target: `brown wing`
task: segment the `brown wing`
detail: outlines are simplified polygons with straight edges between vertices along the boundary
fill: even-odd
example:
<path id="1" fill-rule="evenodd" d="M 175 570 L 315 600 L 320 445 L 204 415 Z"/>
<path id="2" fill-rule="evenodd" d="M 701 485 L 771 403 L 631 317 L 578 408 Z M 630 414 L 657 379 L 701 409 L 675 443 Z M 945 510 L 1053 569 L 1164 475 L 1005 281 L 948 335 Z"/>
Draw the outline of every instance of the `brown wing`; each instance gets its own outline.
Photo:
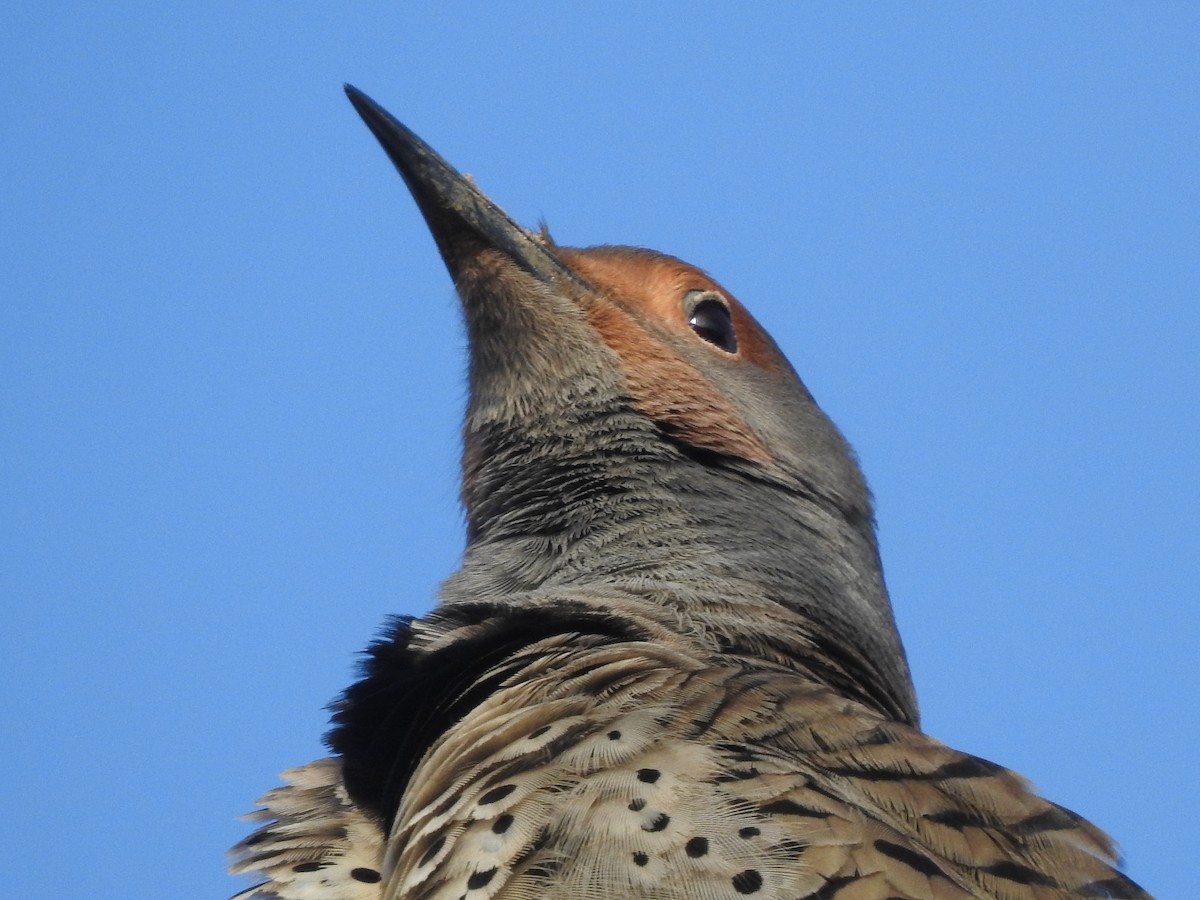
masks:
<path id="1" fill-rule="evenodd" d="M 715 669 L 657 645 L 629 643 L 581 651 L 556 638 L 532 649 L 505 685 L 433 745 L 410 783 L 390 838 L 384 866 L 386 900 L 425 898 L 797 898 L 1038 898 L 1147 896 L 1114 869 L 1109 838 L 1084 820 L 1034 795 L 1020 776 L 954 750 L 783 670 Z"/>

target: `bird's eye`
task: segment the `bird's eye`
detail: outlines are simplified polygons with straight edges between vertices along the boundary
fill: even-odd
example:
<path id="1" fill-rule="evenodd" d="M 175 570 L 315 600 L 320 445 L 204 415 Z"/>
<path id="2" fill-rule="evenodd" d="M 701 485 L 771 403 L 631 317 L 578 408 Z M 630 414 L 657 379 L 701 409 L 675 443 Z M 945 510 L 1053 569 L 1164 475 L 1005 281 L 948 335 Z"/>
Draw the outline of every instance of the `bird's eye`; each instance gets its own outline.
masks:
<path id="1" fill-rule="evenodd" d="M 687 312 L 689 326 L 702 339 L 731 354 L 737 352 L 737 342 L 731 312 L 722 297 L 712 291 L 691 291 L 685 297 L 685 308 Z"/>

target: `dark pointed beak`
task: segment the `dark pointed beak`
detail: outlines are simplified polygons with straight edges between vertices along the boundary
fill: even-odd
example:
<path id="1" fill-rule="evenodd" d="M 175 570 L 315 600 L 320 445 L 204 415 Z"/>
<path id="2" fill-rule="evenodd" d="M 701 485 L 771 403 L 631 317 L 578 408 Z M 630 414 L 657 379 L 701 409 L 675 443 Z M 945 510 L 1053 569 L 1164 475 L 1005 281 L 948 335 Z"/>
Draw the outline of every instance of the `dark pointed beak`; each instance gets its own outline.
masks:
<path id="1" fill-rule="evenodd" d="M 551 283 L 567 278 L 578 283 L 581 279 L 537 238 L 520 226 L 423 141 L 365 94 L 350 85 L 344 85 L 349 99 L 389 156 L 405 181 L 428 225 L 452 277 L 457 279 L 464 264 L 485 247 L 493 248 L 540 281 Z"/>

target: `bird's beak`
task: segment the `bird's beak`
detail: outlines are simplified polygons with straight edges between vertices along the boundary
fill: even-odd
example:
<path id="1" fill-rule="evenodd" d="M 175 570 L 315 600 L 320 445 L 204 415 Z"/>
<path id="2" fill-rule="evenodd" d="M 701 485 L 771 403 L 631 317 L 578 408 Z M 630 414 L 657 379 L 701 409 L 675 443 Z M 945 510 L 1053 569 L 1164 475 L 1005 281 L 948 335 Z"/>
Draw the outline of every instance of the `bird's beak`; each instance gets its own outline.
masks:
<path id="1" fill-rule="evenodd" d="M 568 267 L 538 238 L 521 227 L 423 141 L 365 94 L 347 84 L 345 90 L 351 102 L 381 144 L 405 181 L 428 225 L 452 277 L 458 279 L 464 265 L 484 248 L 491 248 L 543 283 L 552 284 L 566 278 L 579 283 L 580 277 Z"/>

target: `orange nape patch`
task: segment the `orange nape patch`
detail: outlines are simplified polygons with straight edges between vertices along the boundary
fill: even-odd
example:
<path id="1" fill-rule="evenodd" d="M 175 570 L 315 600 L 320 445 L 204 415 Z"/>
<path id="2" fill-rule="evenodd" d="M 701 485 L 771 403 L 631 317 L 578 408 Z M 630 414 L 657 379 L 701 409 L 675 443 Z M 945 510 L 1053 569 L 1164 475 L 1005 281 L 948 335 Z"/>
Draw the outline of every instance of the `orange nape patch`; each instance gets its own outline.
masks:
<path id="1" fill-rule="evenodd" d="M 765 336 L 745 311 L 704 273 L 677 260 L 646 251 L 618 248 L 595 248 L 587 250 L 556 248 L 556 253 L 599 291 L 598 301 L 587 304 L 584 310 L 592 327 L 619 358 L 634 406 L 661 426 L 669 435 L 698 448 L 768 466 L 774 461 L 765 445 L 728 399 L 695 366 L 639 319 L 648 318 L 663 329 L 686 335 L 688 340 L 696 340 L 683 311 L 683 296 L 691 290 L 716 290 L 728 299 L 737 329 L 739 310 L 751 327 L 739 331 L 739 353 L 722 355 L 777 372 L 781 356 L 768 337 L 768 353 L 761 360 L 748 354 L 745 337 L 752 331 Z"/>

